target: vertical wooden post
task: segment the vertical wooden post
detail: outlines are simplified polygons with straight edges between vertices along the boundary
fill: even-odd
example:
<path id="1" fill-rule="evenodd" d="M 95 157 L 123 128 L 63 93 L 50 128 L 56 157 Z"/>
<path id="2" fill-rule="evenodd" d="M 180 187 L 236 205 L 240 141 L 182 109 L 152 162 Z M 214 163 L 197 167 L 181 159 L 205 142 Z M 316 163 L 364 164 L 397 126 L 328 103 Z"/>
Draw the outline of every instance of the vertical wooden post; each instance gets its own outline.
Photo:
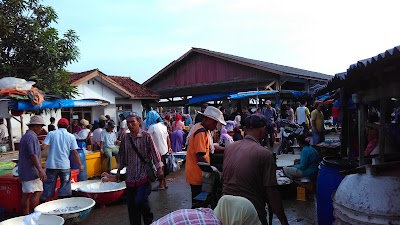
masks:
<path id="1" fill-rule="evenodd" d="M 359 156 L 359 166 L 361 166 L 365 164 L 364 155 L 364 151 L 366 147 L 365 142 L 366 140 L 365 136 L 366 126 L 364 126 L 366 109 L 365 105 L 364 105 L 361 103 L 359 103 L 358 118 L 358 132 L 359 150 L 358 148 Z"/>
<path id="2" fill-rule="evenodd" d="M 340 97 L 341 105 L 340 110 L 342 113 L 342 126 L 341 139 L 340 154 L 342 157 L 346 155 L 348 147 L 349 147 L 348 139 L 349 127 L 349 114 L 347 109 L 348 107 L 348 95 L 343 87 L 340 90 Z"/>
<path id="3" fill-rule="evenodd" d="M 8 142 L 10 147 L 10 151 L 14 151 L 15 150 L 13 140 L 13 134 L 12 129 L 13 131 L 10 118 L 6 118 L 8 132 L 9 134 Z"/>
<path id="4" fill-rule="evenodd" d="M 23 122 L 23 118 L 21 114 L 20 119 L 20 123 L 21 133 L 21 137 L 22 137 L 24 133 L 23 132 L 23 126 L 24 128 Z"/>
<path id="5" fill-rule="evenodd" d="M 384 163 L 385 161 L 384 157 L 385 151 L 385 145 L 386 127 L 388 115 L 388 105 L 390 105 L 388 99 L 382 99 L 380 102 L 380 117 L 379 124 L 380 122 L 379 135 L 379 163 Z"/>

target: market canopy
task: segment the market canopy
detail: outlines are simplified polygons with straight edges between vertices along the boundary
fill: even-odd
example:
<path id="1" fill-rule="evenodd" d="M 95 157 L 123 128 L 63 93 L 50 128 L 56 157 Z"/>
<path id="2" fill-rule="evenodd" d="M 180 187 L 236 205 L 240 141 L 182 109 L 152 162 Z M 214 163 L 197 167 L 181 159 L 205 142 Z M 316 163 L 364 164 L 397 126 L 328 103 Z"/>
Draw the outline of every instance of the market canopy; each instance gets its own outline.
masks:
<path id="1" fill-rule="evenodd" d="M 18 110 L 31 110 L 52 109 L 70 108 L 79 107 L 89 107 L 105 105 L 103 101 L 95 100 L 80 100 L 62 99 L 58 99 L 56 100 L 44 100 L 41 105 L 33 105 L 31 101 L 27 100 L 9 101 L 8 105 L 11 109 Z"/>
<path id="2" fill-rule="evenodd" d="M 277 91 L 251 91 L 247 92 L 242 92 L 235 94 L 230 95 L 230 98 L 233 99 L 238 99 L 251 97 L 256 96 L 274 95 L 279 92 Z"/>
<path id="3" fill-rule="evenodd" d="M 229 92 L 225 93 L 220 93 L 204 95 L 199 96 L 195 96 L 189 99 L 188 101 L 189 105 L 193 105 L 199 103 L 211 101 L 216 100 L 227 97 L 235 93 L 233 92 Z"/>

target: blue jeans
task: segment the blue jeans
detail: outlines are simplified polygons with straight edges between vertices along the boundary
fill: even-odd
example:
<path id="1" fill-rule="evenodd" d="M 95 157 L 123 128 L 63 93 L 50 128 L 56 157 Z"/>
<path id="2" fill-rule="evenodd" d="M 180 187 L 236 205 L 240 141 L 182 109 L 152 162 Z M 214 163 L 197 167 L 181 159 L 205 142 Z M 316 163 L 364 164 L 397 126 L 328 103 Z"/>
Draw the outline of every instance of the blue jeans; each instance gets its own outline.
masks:
<path id="1" fill-rule="evenodd" d="M 313 145 L 315 145 L 325 141 L 325 137 L 323 132 L 314 132 L 313 130 L 312 134 L 313 140 Z"/>
<path id="2" fill-rule="evenodd" d="M 136 187 L 127 187 L 126 189 L 128 210 L 130 223 L 132 225 L 141 225 L 141 220 L 143 216 L 143 221 L 145 225 L 151 224 L 153 220 L 153 214 L 150 207 L 148 197 L 151 192 L 151 183 L 147 183 Z"/>
<path id="3" fill-rule="evenodd" d="M 59 176 L 60 180 L 60 186 L 58 192 L 58 198 L 63 198 L 68 197 L 72 195 L 70 179 L 71 175 L 71 173 L 70 169 L 46 169 L 46 174 L 47 178 L 45 182 L 43 184 L 43 192 L 40 198 L 40 202 L 44 202 L 50 198 L 53 198 L 55 192 L 57 179 Z"/>

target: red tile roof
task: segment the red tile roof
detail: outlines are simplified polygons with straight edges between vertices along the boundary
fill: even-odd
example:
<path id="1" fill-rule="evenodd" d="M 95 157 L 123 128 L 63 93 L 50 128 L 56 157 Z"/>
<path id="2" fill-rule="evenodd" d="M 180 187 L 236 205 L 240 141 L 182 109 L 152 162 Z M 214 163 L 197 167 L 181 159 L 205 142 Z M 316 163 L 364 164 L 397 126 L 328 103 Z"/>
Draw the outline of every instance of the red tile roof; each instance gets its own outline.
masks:
<path id="1" fill-rule="evenodd" d="M 148 88 L 140 84 L 133 80 L 129 77 L 123 76 L 110 76 L 103 73 L 99 70 L 95 69 L 91 70 L 78 73 L 74 72 L 70 72 L 71 79 L 70 80 L 70 84 L 76 83 L 74 84 L 76 85 L 83 82 L 79 80 L 85 80 L 85 76 L 89 79 L 90 79 L 94 76 L 96 76 L 96 74 L 92 74 L 97 71 L 98 73 L 97 74 L 101 76 L 103 75 L 110 79 L 111 84 L 116 88 L 120 89 L 122 88 L 125 93 L 129 93 L 132 97 L 137 98 L 142 98 L 157 99 L 161 96 L 160 95 Z"/>
<path id="2" fill-rule="evenodd" d="M 107 76 L 109 77 L 121 86 L 128 91 L 132 93 L 137 97 L 145 97 L 158 98 L 161 96 L 160 95 L 148 88 L 140 84 L 133 80 L 129 77 L 123 76 Z"/>
<path id="3" fill-rule="evenodd" d="M 92 69 L 92 70 L 81 72 L 69 72 L 71 76 L 70 83 L 71 84 L 80 79 L 96 71 L 98 69 Z"/>

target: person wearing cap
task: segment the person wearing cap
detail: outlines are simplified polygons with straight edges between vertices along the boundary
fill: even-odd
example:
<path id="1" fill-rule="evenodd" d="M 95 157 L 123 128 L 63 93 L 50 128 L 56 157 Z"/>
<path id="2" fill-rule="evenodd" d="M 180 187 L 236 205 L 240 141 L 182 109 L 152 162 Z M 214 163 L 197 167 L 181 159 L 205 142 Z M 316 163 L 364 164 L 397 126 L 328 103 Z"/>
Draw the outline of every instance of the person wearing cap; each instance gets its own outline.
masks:
<path id="1" fill-rule="evenodd" d="M 200 162 L 205 162 L 210 164 L 210 140 L 208 131 L 214 131 L 219 123 L 226 125 L 222 112 L 218 109 L 212 106 L 208 106 L 205 110 L 204 113 L 198 112 L 204 116 L 202 122 L 195 125 L 192 129 L 188 142 L 187 152 L 186 159 L 186 182 L 190 184 L 192 197 L 192 208 L 198 208 L 199 202 L 193 198 L 200 194 L 202 190 L 202 172 L 200 168 L 197 163 Z"/>
<path id="2" fill-rule="evenodd" d="M 43 183 L 46 179 L 46 174 L 42 167 L 40 162 L 41 158 L 41 147 L 37 136 L 45 124 L 43 118 L 38 115 L 30 117 L 30 121 L 27 125 L 29 129 L 26 132 L 22 137 L 20 141 L 19 147 L 18 168 L 19 177 L 18 178 L 22 185 L 22 196 L 21 201 L 22 211 L 23 215 L 27 215 L 33 212 L 34 208 L 39 204 L 39 200 L 43 190 Z"/>
<path id="3" fill-rule="evenodd" d="M 99 123 L 100 121 L 104 121 L 107 122 L 108 118 L 107 120 L 106 116 L 102 115 L 100 115 L 99 119 Z"/>
<path id="4" fill-rule="evenodd" d="M 115 156 L 115 158 L 118 154 L 118 147 L 116 146 L 118 143 L 116 133 L 114 132 L 115 124 L 113 121 L 111 121 L 107 123 L 107 125 L 106 129 L 101 132 L 100 150 L 101 154 L 105 154 L 107 158 L 107 165 L 108 171 L 106 172 L 110 172 L 112 169 L 112 157 Z"/>
<path id="5" fill-rule="evenodd" d="M 263 143 L 261 143 L 265 146 L 267 146 L 268 140 L 271 148 L 273 147 L 275 140 L 274 141 L 275 137 L 274 130 L 275 122 L 277 119 L 277 114 L 275 109 L 271 106 L 271 102 L 270 100 L 266 100 L 265 104 L 266 106 L 262 109 L 262 113 L 266 119 L 267 122 L 266 131 Z"/>
<path id="6" fill-rule="evenodd" d="M 58 129 L 48 133 L 43 143 L 44 148 L 49 147 L 49 151 L 46 162 L 46 173 L 47 179 L 43 185 L 43 192 L 40 198 L 40 202 L 46 202 L 49 198 L 53 198 L 56 186 L 57 178 L 59 178 L 61 183 L 58 192 L 58 198 L 63 198 L 68 197 L 72 195 L 70 179 L 71 176 L 70 163 L 69 157 L 71 152 L 80 169 L 81 173 L 84 169 L 84 168 L 77 150 L 79 148 L 76 141 L 75 136 L 67 131 L 69 125 L 69 121 L 65 118 L 61 118 L 57 123 Z"/>
<path id="7" fill-rule="evenodd" d="M 81 119 L 80 122 L 81 126 L 81 130 L 76 134 L 74 134 L 77 140 L 85 140 L 87 139 L 90 132 L 90 128 L 89 130 L 87 127 L 89 125 L 89 121 L 85 119 Z"/>
<path id="8" fill-rule="evenodd" d="M 272 152 L 261 146 L 260 142 L 264 137 L 266 132 L 265 128 L 267 124 L 266 118 L 260 114 L 254 114 L 247 117 L 244 122 L 246 135 L 244 139 L 231 143 L 225 147 L 223 166 L 223 194 L 246 197 L 253 204 L 257 211 L 260 220 L 262 224 L 268 224 L 266 216 L 267 216 L 265 208 L 267 201 L 274 214 L 275 213 L 282 224 L 288 224 L 288 223 L 277 186 L 276 171 L 276 164 Z"/>

